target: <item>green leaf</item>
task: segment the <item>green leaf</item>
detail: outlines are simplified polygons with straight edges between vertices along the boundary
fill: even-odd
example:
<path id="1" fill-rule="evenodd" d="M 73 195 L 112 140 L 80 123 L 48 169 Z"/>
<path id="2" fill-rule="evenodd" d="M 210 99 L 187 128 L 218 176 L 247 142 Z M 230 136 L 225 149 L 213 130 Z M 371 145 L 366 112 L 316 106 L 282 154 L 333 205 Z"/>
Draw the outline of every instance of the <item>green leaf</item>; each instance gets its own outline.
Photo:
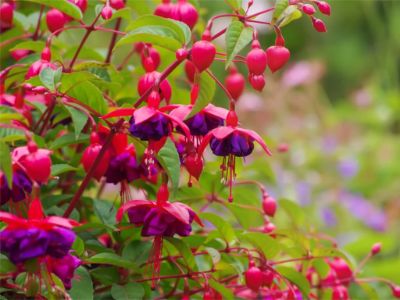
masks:
<path id="1" fill-rule="evenodd" d="M 318 274 L 321 278 L 325 278 L 328 275 L 330 268 L 329 264 L 323 259 L 314 259 L 316 260 L 312 260 L 312 265 L 317 272 Z"/>
<path id="2" fill-rule="evenodd" d="M 95 279 L 99 281 L 101 283 L 105 285 L 111 285 L 120 281 L 120 274 L 117 267 L 112 267 L 108 266 L 106 267 L 98 267 L 90 271 L 91 276 Z"/>
<path id="3" fill-rule="evenodd" d="M 47 6 L 58 9 L 59 10 L 65 13 L 74 19 L 79 20 L 83 18 L 82 13 L 80 9 L 75 5 L 67 0 L 29 0 L 27 1 L 33 2 Z"/>
<path id="4" fill-rule="evenodd" d="M 227 58 L 225 68 L 228 68 L 236 54 L 237 54 L 245 47 L 250 43 L 252 39 L 253 31 L 252 27 L 245 27 L 241 21 L 233 20 L 227 30 L 226 36 Z"/>
<path id="5" fill-rule="evenodd" d="M 79 256 L 83 255 L 85 249 L 84 248 L 84 244 L 83 240 L 79 237 L 77 236 L 75 239 L 73 244 L 71 248 L 75 251 L 75 253 Z"/>
<path id="6" fill-rule="evenodd" d="M 167 173 L 172 183 L 173 189 L 175 190 L 178 188 L 180 175 L 180 161 L 178 153 L 174 143 L 168 138 L 165 144 L 158 153 L 157 157 L 161 165 Z"/>
<path id="7" fill-rule="evenodd" d="M 19 43 L 9 50 L 11 51 L 18 50 L 18 49 L 31 50 L 37 52 L 41 52 L 45 46 L 47 44 L 43 41 L 35 41 L 27 40 L 29 41 L 24 41 Z"/>
<path id="8" fill-rule="evenodd" d="M 206 220 L 212 223 L 225 241 L 230 244 L 237 240 L 236 234 L 235 233 L 231 225 L 221 217 L 217 215 L 210 213 L 202 213 L 200 216 L 201 218 Z"/>
<path id="9" fill-rule="evenodd" d="M 61 78 L 62 69 L 61 67 L 56 70 L 51 69 L 53 68 L 48 67 L 40 71 L 39 77 L 43 85 L 51 91 L 55 91 L 56 87 L 56 83 L 58 83 Z"/>
<path id="10" fill-rule="evenodd" d="M 16 266 L 5 256 L 6 255 L 0 254 L 0 274 L 4 274 L 8 273 L 13 272 L 16 270 Z"/>
<path id="11" fill-rule="evenodd" d="M 8 186 L 11 187 L 12 181 L 12 166 L 11 155 L 9 147 L 6 143 L 0 141 L 0 158 L 1 156 L 0 163 L 0 168 L 2 172 L 3 172 L 7 179 Z"/>
<path id="12" fill-rule="evenodd" d="M 263 233 L 257 232 L 245 232 L 240 236 L 240 240 L 244 240 L 243 239 L 247 240 L 257 248 L 262 251 L 266 258 L 271 259 L 275 257 L 279 252 L 281 248 L 279 243 L 273 238 Z"/>
<path id="13" fill-rule="evenodd" d="M 74 300 L 83 300 L 81 299 L 89 300 L 93 300 L 94 291 L 93 286 L 92 280 L 88 272 L 85 268 L 81 266 L 75 272 L 74 276 L 72 280 L 72 287 L 70 291 L 69 292 L 70 297 Z"/>
<path id="14" fill-rule="evenodd" d="M 144 42 L 149 43 L 174 51 L 186 45 L 190 42 L 191 33 L 189 28 L 186 24 L 176 21 L 152 15 L 145 15 L 134 20 L 126 29 L 129 30 L 128 34 L 121 38 L 116 45 L 116 47 L 127 44 L 131 44 L 135 42 Z"/>
<path id="15" fill-rule="evenodd" d="M 298 287 L 303 294 L 304 295 L 308 295 L 310 290 L 310 285 L 308 281 L 304 275 L 296 270 L 292 268 L 288 267 L 278 266 L 276 269 L 280 274 Z"/>
<path id="16" fill-rule="evenodd" d="M 55 140 L 50 146 L 51 151 L 52 150 L 55 150 L 72 144 L 76 144 L 85 142 L 89 140 L 89 135 L 85 134 L 80 135 L 78 139 L 77 137 L 76 139 L 75 134 L 69 133 L 64 135 L 63 135 Z"/>
<path id="17" fill-rule="evenodd" d="M 299 225 L 303 224 L 306 218 L 305 217 L 304 210 L 296 203 L 292 201 L 285 199 L 279 199 L 279 205 L 286 213 L 294 223 L 295 225 Z"/>
<path id="18" fill-rule="evenodd" d="M 241 8 L 242 6 L 242 1 L 240 0 L 226 0 L 226 1 L 232 8 L 236 10 Z"/>
<path id="19" fill-rule="evenodd" d="M 276 22 L 279 18 L 283 12 L 289 5 L 289 0 L 276 0 L 275 5 L 275 7 L 272 19 L 272 24 L 275 24 Z"/>
<path id="20" fill-rule="evenodd" d="M 297 19 L 301 18 L 302 14 L 301 12 L 296 6 L 292 5 L 292 6 L 287 7 L 281 15 L 277 22 L 276 22 L 279 27 L 282 27 L 288 24 Z"/>
<path id="21" fill-rule="evenodd" d="M 124 259 L 116 254 L 112 253 L 100 253 L 91 257 L 86 260 L 87 263 L 96 264 L 101 264 L 117 266 L 122 268 L 131 269 L 136 269 L 136 267 L 133 262 Z"/>
<path id="22" fill-rule="evenodd" d="M 221 297 L 226 300 L 235 299 L 235 297 L 232 291 L 223 285 L 213 279 L 212 279 L 208 281 L 209 285 L 219 293 L 223 296 Z"/>
<path id="23" fill-rule="evenodd" d="M 165 240 L 176 248 L 182 256 L 185 262 L 188 269 L 196 271 L 197 269 L 196 261 L 194 256 L 188 245 L 182 240 L 176 238 L 170 237 L 166 237 Z"/>
<path id="24" fill-rule="evenodd" d="M 70 165 L 66 164 L 53 164 L 51 168 L 51 175 L 53 176 L 57 176 L 64 173 L 71 171 L 77 170 L 78 169 Z"/>
<path id="25" fill-rule="evenodd" d="M 94 200 L 94 207 L 96 215 L 97 215 L 103 224 L 113 225 L 116 224 L 116 217 L 115 219 L 116 213 L 116 209 L 112 203 L 107 201 L 99 200 Z"/>
<path id="26" fill-rule="evenodd" d="M 195 104 L 187 118 L 190 118 L 204 108 L 207 104 L 211 103 L 216 89 L 216 84 L 215 82 L 210 76 L 207 72 L 203 72 L 200 74 L 199 87 L 199 94 Z"/>
<path id="27" fill-rule="evenodd" d="M 112 297 L 116 300 L 122 300 L 143 299 L 145 292 L 145 291 L 142 285 L 138 283 L 132 282 L 131 282 L 124 285 L 113 284 L 111 289 L 111 293 Z"/>
<path id="28" fill-rule="evenodd" d="M 78 138 L 80 134 L 88 120 L 88 116 L 84 113 L 74 108 L 69 106 L 65 106 L 71 117 L 73 122 L 75 133 L 75 137 Z"/>
<path id="29" fill-rule="evenodd" d="M 0 127 L 0 141 L 7 142 L 11 142 L 19 140 L 24 140 L 25 138 L 25 134 L 23 130 L 21 130 L 14 128 L 8 128 Z"/>
<path id="30" fill-rule="evenodd" d="M 83 81 L 78 83 L 72 87 L 68 90 L 67 95 L 71 96 L 80 102 L 90 107 L 96 111 L 103 115 L 107 112 L 107 103 L 102 94 L 102 93 L 98 87 L 89 81 Z"/>
<path id="31" fill-rule="evenodd" d="M 217 264 L 221 259 L 221 255 L 219 251 L 213 248 L 209 247 L 205 247 L 206 252 L 207 251 L 211 258 L 214 264 Z"/>

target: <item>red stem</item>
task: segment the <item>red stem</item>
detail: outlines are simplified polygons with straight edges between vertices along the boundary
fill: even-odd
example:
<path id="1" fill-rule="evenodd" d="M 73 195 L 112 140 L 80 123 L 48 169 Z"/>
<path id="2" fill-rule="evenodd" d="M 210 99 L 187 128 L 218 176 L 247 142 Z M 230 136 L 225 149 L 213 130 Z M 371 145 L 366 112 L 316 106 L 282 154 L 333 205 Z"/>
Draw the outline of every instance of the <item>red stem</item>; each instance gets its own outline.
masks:
<path id="1" fill-rule="evenodd" d="M 44 9 L 44 5 L 41 5 L 39 15 L 37 24 L 34 34 L 32 38 L 34 39 L 32 40 L 36 40 L 38 36 L 40 28 L 41 20 Z"/>
<path id="2" fill-rule="evenodd" d="M 119 30 L 122 20 L 122 18 L 118 18 L 116 21 L 115 28 L 115 30 L 113 33 L 110 44 L 108 49 L 108 53 L 105 62 L 108 63 L 111 61 L 112 52 L 115 45 L 118 33 L 115 31 L 120 31 Z"/>
<path id="3" fill-rule="evenodd" d="M 97 156 L 88 172 L 82 182 L 79 188 L 72 199 L 68 207 L 62 216 L 66 218 L 69 217 L 72 211 L 80 199 L 86 187 L 89 183 L 94 174 L 97 167 L 111 144 L 113 136 L 118 132 L 125 120 L 121 119 L 111 128 L 111 131 Z"/>

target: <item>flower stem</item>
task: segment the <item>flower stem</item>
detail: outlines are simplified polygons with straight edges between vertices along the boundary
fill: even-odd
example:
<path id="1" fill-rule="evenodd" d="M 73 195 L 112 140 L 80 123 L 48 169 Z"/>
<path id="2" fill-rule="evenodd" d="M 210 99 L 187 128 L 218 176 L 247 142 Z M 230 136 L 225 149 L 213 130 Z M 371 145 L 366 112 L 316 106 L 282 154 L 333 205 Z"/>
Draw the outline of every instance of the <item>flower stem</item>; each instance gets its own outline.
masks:
<path id="1" fill-rule="evenodd" d="M 32 38 L 34 41 L 37 40 L 40 28 L 40 27 L 42 16 L 44 9 L 44 5 L 41 5 L 39 14 L 36 28 L 34 34 Z"/>
<path id="2" fill-rule="evenodd" d="M 116 32 L 114 32 L 112 36 L 108 50 L 107 56 L 105 62 L 106 63 L 110 63 L 113 49 L 115 45 L 117 36 L 119 34 Z M 118 18 L 116 21 L 115 27 L 115 31 L 119 31 L 120 25 L 121 27 L 122 18 Z"/>
<path id="3" fill-rule="evenodd" d="M 80 199 L 86 187 L 89 183 L 97 167 L 111 144 L 113 136 L 118 132 L 125 120 L 121 119 L 111 128 L 111 131 L 97 156 L 88 172 L 82 182 L 79 188 L 72 199 L 68 207 L 64 213 L 62 217 L 69 217 L 72 211 Z"/>

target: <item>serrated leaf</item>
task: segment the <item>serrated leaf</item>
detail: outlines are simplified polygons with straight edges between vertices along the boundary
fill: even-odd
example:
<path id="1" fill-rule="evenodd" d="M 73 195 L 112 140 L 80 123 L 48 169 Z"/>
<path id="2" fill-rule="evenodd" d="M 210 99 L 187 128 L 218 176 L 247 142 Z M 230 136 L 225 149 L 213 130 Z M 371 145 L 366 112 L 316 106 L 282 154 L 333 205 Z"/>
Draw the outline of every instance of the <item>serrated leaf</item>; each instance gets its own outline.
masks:
<path id="1" fill-rule="evenodd" d="M 203 72 L 200 74 L 199 87 L 199 94 L 197 99 L 196 102 L 187 118 L 189 118 L 193 116 L 204 108 L 207 104 L 211 103 L 215 93 L 216 88 L 216 84 L 215 82 L 210 76 L 207 72 Z"/>
<path id="2" fill-rule="evenodd" d="M 76 168 L 70 165 L 66 164 L 54 164 L 56 165 L 52 165 L 51 170 L 51 175 L 53 176 L 57 176 L 63 173 L 76 170 Z"/>
<path id="3" fill-rule="evenodd" d="M 21 130 L 14 128 L 8 128 L 0 127 L 0 141 L 7 142 L 11 142 L 19 140 L 24 140 L 25 138 L 25 134 L 23 130 Z"/>
<path id="4" fill-rule="evenodd" d="M 279 266 L 275 268 L 280 274 L 291 282 L 296 285 L 303 294 L 304 295 L 308 295 L 310 290 L 310 285 L 307 279 L 303 274 L 292 268 L 280 266 Z"/>
<path id="5" fill-rule="evenodd" d="M 12 184 L 12 166 L 11 155 L 9 147 L 6 143 L 2 142 L 0 142 L 0 158 L 1 156 L 0 163 L 0 169 L 4 174 L 6 177 L 9 188 Z"/>
<path id="6" fill-rule="evenodd" d="M 81 267 L 77 268 L 75 272 L 74 276 L 72 280 L 72 287 L 70 291 L 69 289 L 69 294 L 72 299 L 75 300 L 83 300 L 81 299 L 89 300 L 93 300 L 94 291 L 93 286 L 92 280 L 89 273 L 88 272 L 85 268 L 81 266 Z"/>
<path id="7" fill-rule="evenodd" d="M 241 21 L 233 20 L 227 29 L 226 36 L 227 57 L 226 61 L 225 68 L 228 68 L 236 54 L 237 54 L 245 47 L 250 43 L 252 39 L 253 31 L 252 27 L 245 27 Z"/>
<path id="8" fill-rule="evenodd" d="M 275 257 L 279 252 L 281 248 L 279 243 L 273 238 L 263 233 L 257 232 L 246 232 L 241 235 L 241 240 L 244 239 L 248 241 L 252 244 L 257 248 L 262 251 L 266 258 L 271 259 Z"/>
<path id="9" fill-rule="evenodd" d="M 73 125 L 74 125 L 75 137 L 78 138 L 80 134 L 88 120 L 88 116 L 84 113 L 74 108 L 69 106 L 65 106 L 65 107 L 69 113 L 72 119 Z"/>
<path id="10" fill-rule="evenodd" d="M 180 175 L 180 161 L 178 153 L 174 143 L 168 138 L 165 144 L 158 153 L 157 157 L 161 165 L 167 173 L 172 183 L 173 189 L 175 190 L 178 188 Z"/>
<path id="11" fill-rule="evenodd" d="M 181 254 L 185 263 L 190 270 L 196 271 L 197 269 L 196 261 L 192 252 L 187 244 L 182 240 L 176 238 L 170 237 L 168 237 L 164 239 L 166 241 L 175 247 L 177 251 Z"/>
<path id="12" fill-rule="evenodd" d="M 145 291 L 142 285 L 138 283 L 132 282 L 131 282 L 124 285 L 113 284 L 111 289 L 111 293 L 112 297 L 116 300 L 122 300 L 143 299 L 145 292 Z"/>
<path id="13" fill-rule="evenodd" d="M 26 0 L 28 1 L 40 4 L 54 8 L 55 8 L 63 12 L 69 16 L 77 20 L 79 20 L 83 18 L 82 13 L 80 9 L 75 5 L 67 0 Z"/>
<path id="14" fill-rule="evenodd" d="M 212 223 L 225 241 L 230 244 L 237 240 L 236 234 L 235 233 L 230 223 L 229 223 L 219 216 L 211 213 L 202 213 L 200 216 L 201 218 L 206 220 Z"/>

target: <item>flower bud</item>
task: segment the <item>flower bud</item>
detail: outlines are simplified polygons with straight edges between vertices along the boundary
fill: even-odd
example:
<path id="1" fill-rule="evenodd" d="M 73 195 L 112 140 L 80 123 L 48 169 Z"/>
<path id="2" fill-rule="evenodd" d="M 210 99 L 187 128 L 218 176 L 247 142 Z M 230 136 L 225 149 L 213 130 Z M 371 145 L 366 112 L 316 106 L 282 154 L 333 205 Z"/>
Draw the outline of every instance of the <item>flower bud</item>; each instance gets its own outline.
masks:
<path id="1" fill-rule="evenodd" d="M 331 8 L 329 4 L 327 2 L 323 1 L 317 1 L 316 3 L 320 12 L 324 14 L 329 16 L 331 13 Z"/>
<path id="2" fill-rule="evenodd" d="M 327 31 L 325 23 L 321 20 L 316 18 L 312 18 L 313 27 L 319 32 L 325 32 Z"/>
<path id="3" fill-rule="evenodd" d="M 378 255 L 376 254 L 380 253 L 381 249 L 381 245 L 382 247 L 381 243 L 376 243 L 372 246 L 371 250 L 371 254 L 374 255 Z"/>
<path id="4" fill-rule="evenodd" d="M 113 13 L 113 12 L 112 8 L 108 5 L 105 5 L 102 10 L 101 13 L 102 18 L 105 20 L 107 20 L 111 18 Z"/>
<path id="5" fill-rule="evenodd" d="M 304 13 L 309 15 L 313 15 L 316 11 L 314 7 L 310 4 L 303 4 L 301 8 Z"/>

